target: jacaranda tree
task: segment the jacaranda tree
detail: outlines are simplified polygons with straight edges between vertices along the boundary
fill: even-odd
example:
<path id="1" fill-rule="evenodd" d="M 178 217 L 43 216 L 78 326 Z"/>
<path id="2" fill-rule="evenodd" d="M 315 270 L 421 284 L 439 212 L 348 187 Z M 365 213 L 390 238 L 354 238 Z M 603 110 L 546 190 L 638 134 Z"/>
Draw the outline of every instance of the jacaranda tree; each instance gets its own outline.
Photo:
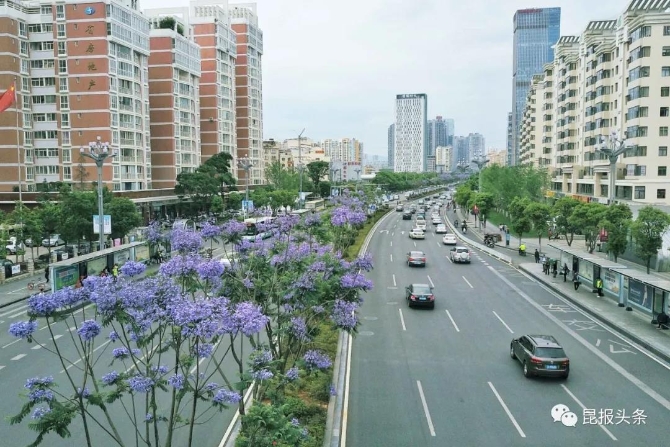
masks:
<path id="1" fill-rule="evenodd" d="M 75 432 L 81 438 L 76 445 L 191 446 L 197 444 L 198 430 L 212 430 L 204 424 L 229 405 L 237 405 L 242 414 L 246 413 L 242 397 L 251 386 L 257 398 L 262 400 L 271 387 L 278 396 L 284 386 L 301 376 L 329 368 L 332 360 L 311 342 L 323 323 L 354 332 L 358 324 L 356 311 L 360 303 L 360 293 L 373 287 L 363 274 L 373 266 L 368 256 L 349 262 L 342 259 L 343 237 L 366 220 L 363 202 L 347 192 L 328 214 L 279 217 L 264 230 L 274 234 L 270 239 L 242 240 L 246 226 L 234 220 L 221 226 L 206 224 L 200 232 L 173 230 L 168 237 L 173 254 L 155 276 L 143 277 L 145 265 L 131 261 L 124 263 L 119 277 L 87 277 L 80 288 L 66 288 L 52 293 L 35 295 L 28 301 L 30 320 L 11 324 L 10 334 L 37 344 L 54 355 L 60 373 L 58 383 L 51 375 L 29 378 L 25 384 L 27 401 L 10 422 L 15 425 L 30 416 L 29 427 L 38 433 L 34 445 L 39 445 L 50 432 L 66 438 Z M 225 263 L 209 257 L 213 241 L 226 243 Z M 285 435 L 297 446 L 305 437 L 298 421 L 291 421 L 292 432 Z M 150 244 L 162 243 L 167 237 L 151 225 L 146 235 Z M 54 337 L 58 325 L 67 325 L 69 337 Z"/>

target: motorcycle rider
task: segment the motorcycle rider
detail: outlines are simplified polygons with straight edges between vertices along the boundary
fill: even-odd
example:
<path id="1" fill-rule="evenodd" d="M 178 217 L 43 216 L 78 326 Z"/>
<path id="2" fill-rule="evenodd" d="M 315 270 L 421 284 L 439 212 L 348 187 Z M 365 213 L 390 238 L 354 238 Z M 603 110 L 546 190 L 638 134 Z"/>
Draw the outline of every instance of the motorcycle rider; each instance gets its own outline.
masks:
<path id="1" fill-rule="evenodd" d="M 523 242 L 519 247 L 519 253 L 521 256 L 525 256 L 526 254 L 526 246 Z"/>

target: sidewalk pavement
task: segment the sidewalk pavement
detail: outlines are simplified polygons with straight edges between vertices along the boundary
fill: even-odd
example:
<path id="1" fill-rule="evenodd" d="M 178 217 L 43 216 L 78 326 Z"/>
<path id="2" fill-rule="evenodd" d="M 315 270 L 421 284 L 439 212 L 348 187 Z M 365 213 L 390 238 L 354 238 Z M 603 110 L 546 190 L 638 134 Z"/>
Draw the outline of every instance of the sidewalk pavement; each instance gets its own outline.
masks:
<path id="1" fill-rule="evenodd" d="M 564 283 L 562 275 L 556 276 L 543 274 L 542 265 L 532 262 L 520 263 L 519 268 L 550 289 L 600 321 L 615 331 L 667 361 L 670 361 L 670 330 L 657 329 L 657 325 L 650 324 L 648 316 L 635 311 L 625 311 L 625 308 L 619 307 L 615 300 L 605 297 L 600 297 L 584 284 L 576 292 L 570 279 Z"/>

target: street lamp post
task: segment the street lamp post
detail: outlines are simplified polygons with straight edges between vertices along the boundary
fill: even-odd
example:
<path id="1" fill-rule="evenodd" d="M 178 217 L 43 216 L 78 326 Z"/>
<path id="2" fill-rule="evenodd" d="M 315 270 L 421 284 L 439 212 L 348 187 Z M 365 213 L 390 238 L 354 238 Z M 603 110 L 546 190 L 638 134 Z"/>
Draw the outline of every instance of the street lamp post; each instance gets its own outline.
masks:
<path id="1" fill-rule="evenodd" d="M 303 171 L 304 167 L 302 161 L 302 155 L 301 142 L 302 136 L 305 130 L 304 127 L 298 136 L 298 158 L 299 180 L 299 195 L 298 199 L 299 209 L 303 209 Z"/>
<path id="2" fill-rule="evenodd" d="M 612 131 L 608 138 L 601 136 L 601 142 L 595 146 L 595 150 L 607 156 L 609 160 L 610 165 L 609 184 L 608 188 L 609 204 L 613 204 L 615 199 L 616 166 L 618 157 L 627 150 L 631 148 L 630 146 L 626 146 L 626 142 L 625 138 L 621 139 L 617 135 L 616 131 Z"/>
<path id="3" fill-rule="evenodd" d="M 245 218 L 248 214 L 249 202 L 249 191 L 250 177 L 249 172 L 254 165 L 250 158 L 245 157 L 238 160 L 238 164 L 245 172 L 246 180 L 245 197 L 245 201 L 244 212 Z"/>
<path id="4" fill-rule="evenodd" d="M 110 146 L 109 142 L 102 142 L 99 135 L 95 141 L 89 143 L 88 147 L 80 147 L 80 154 L 85 157 L 92 159 L 95 163 L 97 168 L 97 173 L 98 179 L 97 183 L 98 201 L 98 212 L 99 220 L 98 224 L 99 238 L 99 250 L 103 250 L 105 237 L 104 232 L 104 213 L 103 190 L 102 170 L 105 160 L 117 156 L 117 152 L 110 153 Z"/>
<path id="5" fill-rule="evenodd" d="M 470 162 L 477 166 L 479 174 L 478 173 L 479 179 L 479 183 L 478 187 L 480 194 L 482 191 L 482 181 L 481 172 L 483 168 L 489 161 L 489 160 L 483 157 L 475 159 L 474 159 Z"/>

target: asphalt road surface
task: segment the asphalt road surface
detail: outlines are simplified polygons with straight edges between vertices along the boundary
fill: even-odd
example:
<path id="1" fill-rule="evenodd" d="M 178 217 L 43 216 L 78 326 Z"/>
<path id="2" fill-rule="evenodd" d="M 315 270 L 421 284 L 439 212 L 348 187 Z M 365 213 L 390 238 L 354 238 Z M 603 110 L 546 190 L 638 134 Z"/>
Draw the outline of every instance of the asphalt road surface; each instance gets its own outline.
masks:
<path id="1" fill-rule="evenodd" d="M 452 264 L 448 258 L 449 250 L 434 233 L 435 226 L 428 224 L 425 240 L 412 240 L 407 236 L 414 224 L 395 211 L 381 223 L 371 241 L 369 251 L 373 254 L 376 268 L 369 274 L 376 286 L 366 297 L 361 312 L 363 324 L 353 343 L 345 445 L 354 447 L 423 446 L 629 446 L 666 445 L 670 440 L 670 388 L 667 380 L 670 375 L 670 366 L 604 327 L 515 269 L 473 250 L 471 264 Z M 510 359 L 509 348 L 511 339 L 525 334 L 549 334 L 555 336 L 563 346 L 571 360 L 571 372 L 568 380 L 523 377 L 520 362 Z M 405 287 L 412 282 L 435 285 L 436 309 L 409 309 L 405 300 Z M 574 426 L 567 426 L 552 417 L 552 409 L 561 403 L 576 415 Z M 428 267 L 407 267 L 406 255 L 409 250 L 422 250 L 427 254 Z"/>

